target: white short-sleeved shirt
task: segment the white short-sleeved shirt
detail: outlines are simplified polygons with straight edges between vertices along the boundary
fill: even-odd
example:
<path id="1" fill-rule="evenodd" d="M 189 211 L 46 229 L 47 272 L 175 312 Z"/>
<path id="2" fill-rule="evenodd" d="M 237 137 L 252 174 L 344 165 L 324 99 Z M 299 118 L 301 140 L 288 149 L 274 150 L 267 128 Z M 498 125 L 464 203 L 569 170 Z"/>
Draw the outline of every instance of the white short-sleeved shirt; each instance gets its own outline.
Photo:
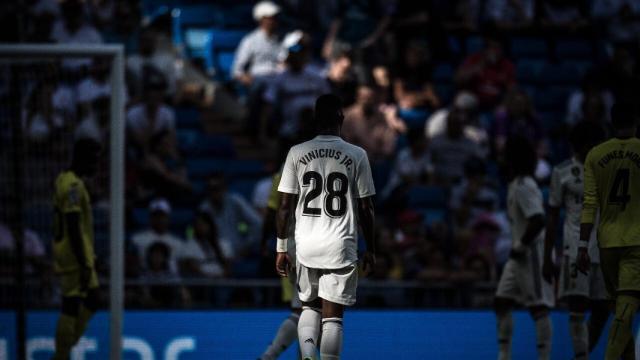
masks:
<path id="1" fill-rule="evenodd" d="M 529 176 L 524 177 L 518 177 L 511 181 L 508 190 L 508 214 L 511 225 L 512 241 L 512 248 L 521 249 L 523 245 L 521 240 L 526 231 L 529 219 L 533 216 L 540 214 L 544 216 L 543 198 L 542 194 L 535 180 Z M 544 231 L 543 230 L 533 242 L 538 244 L 539 246 L 543 245 Z"/>
<path id="2" fill-rule="evenodd" d="M 584 185 L 584 169 L 583 164 L 577 161 L 574 157 L 554 167 L 552 174 L 549 198 L 549 205 L 553 207 L 564 207 L 566 211 L 565 219 L 563 229 L 564 255 L 574 259 L 577 257 L 577 250 L 579 243 L 579 238 Z M 599 263 L 599 254 L 596 237 L 596 231 L 592 232 L 589 244 L 589 255 L 593 263 Z"/>
<path id="3" fill-rule="evenodd" d="M 84 24 L 74 33 L 70 33 L 67 29 L 62 20 L 59 20 L 53 24 L 51 34 L 51 39 L 57 43 L 70 44 L 102 44 L 103 40 L 102 37 L 95 27 L 89 24 Z M 77 68 L 83 66 L 89 66 L 92 62 L 91 58 L 72 58 L 63 60 L 63 67 L 68 68 Z"/>
<path id="4" fill-rule="evenodd" d="M 354 199 L 376 195 L 366 152 L 361 148 L 346 142 L 339 137 L 320 135 L 311 140 L 292 147 L 287 157 L 278 189 L 279 192 L 299 195 L 295 213 L 296 223 L 295 231 L 296 255 L 299 262 L 307 268 L 338 269 L 351 265 L 357 261 L 357 203 Z"/>
<path id="5" fill-rule="evenodd" d="M 175 130 L 175 115 L 172 109 L 165 105 L 161 105 L 158 109 L 155 115 L 155 121 L 152 126 L 145 104 L 141 104 L 133 107 L 127 112 L 127 125 L 132 131 L 140 132 L 151 131 L 154 135 L 165 130 L 171 131 Z"/>

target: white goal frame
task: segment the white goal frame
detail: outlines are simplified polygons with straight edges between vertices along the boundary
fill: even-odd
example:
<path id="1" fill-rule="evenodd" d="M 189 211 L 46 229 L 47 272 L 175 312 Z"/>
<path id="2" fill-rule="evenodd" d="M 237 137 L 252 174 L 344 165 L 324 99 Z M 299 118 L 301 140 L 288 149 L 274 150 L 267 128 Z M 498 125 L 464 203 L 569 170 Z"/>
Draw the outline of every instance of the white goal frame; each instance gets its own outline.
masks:
<path id="1" fill-rule="evenodd" d="M 0 44 L 0 58 L 10 58 L 19 60 L 61 58 L 72 57 L 86 57 L 105 56 L 111 58 L 111 75 L 110 80 L 112 92 L 110 104 L 110 203 L 109 210 L 110 238 L 110 276 L 109 280 L 110 318 L 109 328 L 110 354 L 110 360 L 121 360 L 122 350 L 123 309 L 124 287 L 124 166 L 125 142 L 124 91 L 113 91 L 117 89 L 124 89 L 125 85 L 124 70 L 124 50 L 122 45 L 46 44 Z"/>

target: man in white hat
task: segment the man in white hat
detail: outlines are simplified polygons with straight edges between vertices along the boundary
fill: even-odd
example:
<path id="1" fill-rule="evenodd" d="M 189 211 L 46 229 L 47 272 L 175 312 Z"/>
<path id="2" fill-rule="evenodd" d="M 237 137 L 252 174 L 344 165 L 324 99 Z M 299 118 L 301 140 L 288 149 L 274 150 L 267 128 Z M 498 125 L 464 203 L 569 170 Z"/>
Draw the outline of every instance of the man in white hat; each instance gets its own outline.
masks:
<path id="1" fill-rule="evenodd" d="M 232 69 L 233 78 L 247 86 L 252 85 L 257 78 L 263 77 L 274 73 L 278 70 L 280 46 L 280 42 L 277 33 L 278 22 L 276 17 L 280 12 L 280 8 L 275 4 L 269 1 L 260 1 L 253 9 L 253 16 L 258 25 L 256 29 L 244 37 L 237 48 Z"/>

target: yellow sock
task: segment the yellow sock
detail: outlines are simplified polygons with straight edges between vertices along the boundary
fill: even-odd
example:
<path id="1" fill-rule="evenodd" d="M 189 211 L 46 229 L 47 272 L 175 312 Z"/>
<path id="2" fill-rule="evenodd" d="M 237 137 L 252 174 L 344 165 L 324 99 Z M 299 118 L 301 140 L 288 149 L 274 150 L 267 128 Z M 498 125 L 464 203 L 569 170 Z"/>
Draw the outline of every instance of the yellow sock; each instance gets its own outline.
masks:
<path id="1" fill-rule="evenodd" d="M 632 296 L 624 295 L 619 295 L 616 300 L 616 305 L 615 316 L 612 322 L 609 334 L 605 359 L 608 360 L 619 360 L 632 337 L 632 322 L 639 305 L 640 299 Z"/>
<path id="2" fill-rule="evenodd" d="M 93 315 L 93 311 L 89 310 L 86 306 L 82 305 L 81 304 L 78 314 L 77 320 L 75 326 L 75 339 L 74 344 L 77 343 L 85 332 L 87 327 L 90 320 Z"/>
<path id="3" fill-rule="evenodd" d="M 70 353 L 77 340 L 75 331 L 76 329 L 77 318 L 75 317 L 64 314 L 60 314 L 57 325 L 55 341 L 55 353 L 53 359 L 56 360 L 65 360 L 69 359 Z"/>

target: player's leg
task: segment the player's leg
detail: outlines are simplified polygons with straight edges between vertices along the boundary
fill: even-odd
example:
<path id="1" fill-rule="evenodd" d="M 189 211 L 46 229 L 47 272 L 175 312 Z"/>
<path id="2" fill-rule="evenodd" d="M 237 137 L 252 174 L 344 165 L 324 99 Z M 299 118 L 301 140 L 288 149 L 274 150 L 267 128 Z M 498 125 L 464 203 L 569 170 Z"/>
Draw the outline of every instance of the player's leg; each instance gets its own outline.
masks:
<path id="1" fill-rule="evenodd" d="M 343 340 L 343 327 L 344 305 L 336 303 L 323 299 L 322 304 L 322 342 L 320 346 L 321 360 L 336 360 L 340 358 Z"/>
<path id="2" fill-rule="evenodd" d="M 550 312 L 548 306 L 535 306 L 529 308 L 530 314 L 535 323 L 538 357 L 541 360 L 546 360 L 550 359 L 552 334 L 552 322 L 550 316 Z"/>
<path id="3" fill-rule="evenodd" d="M 72 348 L 76 343 L 78 338 L 76 332 L 78 315 L 80 306 L 82 299 L 79 297 L 63 297 L 62 302 L 61 311 L 56 328 L 55 341 L 55 352 L 53 358 L 55 360 L 65 360 L 69 359 Z"/>
<path id="4" fill-rule="evenodd" d="M 591 352 L 598 344 L 600 337 L 610 315 L 612 307 L 612 303 L 609 298 L 601 268 L 599 264 L 592 264 L 592 269 L 589 275 L 591 279 L 590 290 L 591 303 L 590 304 L 591 314 L 588 321 L 589 347 L 589 352 Z"/>
<path id="5" fill-rule="evenodd" d="M 318 296 L 322 299 L 322 341 L 320 345 L 321 358 L 324 360 L 339 360 L 342 349 L 343 339 L 343 321 L 344 307 L 354 305 L 356 300 L 357 279 L 358 273 L 357 266 L 352 265 L 341 269 L 331 270 L 325 271 L 319 280 Z"/>
<path id="6" fill-rule="evenodd" d="M 80 304 L 76 326 L 76 343 L 81 337 L 85 331 L 91 318 L 98 309 L 99 299 L 98 290 L 99 286 L 97 274 L 98 273 L 93 269 L 86 293 L 83 293 L 84 297 L 82 302 Z"/>
<path id="7" fill-rule="evenodd" d="M 506 263 L 499 281 L 494 302 L 494 310 L 496 315 L 497 325 L 498 358 L 500 360 L 504 360 L 511 359 L 511 347 L 513 328 L 512 310 L 516 300 L 520 298 L 521 293 L 517 278 L 517 265 L 515 261 L 511 259 Z"/>
<path id="8" fill-rule="evenodd" d="M 291 312 L 287 318 L 282 322 L 273 340 L 262 355 L 260 359 L 264 360 L 277 359 L 279 355 L 287 349 L 298 337 L 298 324 L 301 312 L 302 312 L 302 306 L 297 291 L 293 290 L 291 293 Z M 282 278 L 283 282 L 282 281 L 283 288 L 287 286 L 294 289 L 296 280 L 295 273 L 289 271 L 289 278 Z"/>
<path id="9" fill-rule="evenodd" d="M 542 257 L 542 246 L 532 251 L 528 263 L 522 263 L 518 272 L 518 282 L 524 295 L 525 299 L 528 299 L 525 305 L 528 309 L 535 323 L 537 343 L 538 360 L 550 360 L 552 339 L 552 323 L 549 309 L 555 305 L 555 296 L 553 286 L 543 279 L 541 266 L 539 261 Z"/>
<path id="10" fill-rule="evenodd" d="M 320 334 L 322 305 L 321 300 L 318 296 L 318 282 L 320 275 L 320 269 L 310 269 L 299 263 L 296 264 L 297 287 L 298 293 L 302 306 L 302 311 L 299 319 L 297 328 L 300 351 L 303 359 L 317 359 L 317 346 Z"/>
<path id="11" fill-rule="evenodd" d="M 588 341 L 589 337 L 587 324 L 585 320 L 586 313 L 589 308 L 589 299 L 582 296 L 566 296 L 569 310 L 569 330 L 572 340 L 574 352 L 574 358 L 577 360 L 584 360 L 588 359 Z"/>
<path id="12" fill-rule="evenodd" d="M 615 280 L 608 280 L 616 273 L 614 265 L 617 259 L 617 286 L 615 306 L 615 314 L 610 328 L 605 359 L 609 360 L 618 359 L 622 356 L 626 349 L 632 339 L 632 323 L 640 303 L 640 247 L 627 247 L 629 248 L 607 249 L 602 249 L 601 254 L 601 263 L 603 267 L 603 273 L 607 282 L 614 282 Z"/>

